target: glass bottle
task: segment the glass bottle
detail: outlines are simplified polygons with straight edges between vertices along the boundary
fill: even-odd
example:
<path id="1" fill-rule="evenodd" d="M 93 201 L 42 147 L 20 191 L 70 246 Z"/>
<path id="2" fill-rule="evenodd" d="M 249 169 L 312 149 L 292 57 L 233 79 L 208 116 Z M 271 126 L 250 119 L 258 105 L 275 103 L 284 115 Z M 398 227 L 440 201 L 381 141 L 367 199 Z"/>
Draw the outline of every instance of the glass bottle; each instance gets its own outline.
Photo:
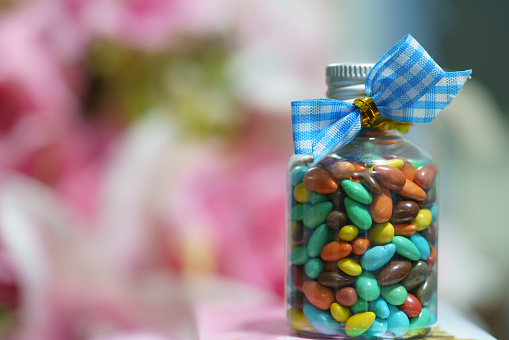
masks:
<path id="1" fill-rule="evenodd" d="M 437 168 L 428 154 L 405 139 L 399 131 L 408 131 L 409 124 L 396 122 L 380 116 L 372 127 L 365 127 L 350 143 L 328 155 L 316 167 L 309 167 L 313 160 L 312 155 L 293 155 L 288 166 L 287 251 L 286 296 L 288 325 L 300 335 L 339 338 L 365 337 L 378 339 L 409 338 L 426 334 L 436 324 L 437 258 L 436 222 L 437 214 Z M 328 97 L 352 103 L 354 99 L 364 96 L 364 83 L 372 65 L 365 64 L 334 64 L 327 67 Z"/>

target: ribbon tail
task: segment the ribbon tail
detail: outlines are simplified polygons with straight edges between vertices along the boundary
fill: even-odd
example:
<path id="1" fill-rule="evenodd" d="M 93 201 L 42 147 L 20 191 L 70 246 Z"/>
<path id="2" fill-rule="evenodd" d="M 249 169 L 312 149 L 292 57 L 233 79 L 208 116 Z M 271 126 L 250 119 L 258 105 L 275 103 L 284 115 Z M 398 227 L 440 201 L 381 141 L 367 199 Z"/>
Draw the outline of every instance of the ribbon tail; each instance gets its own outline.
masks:
<path id="1" fill-rule="evenodd" d="M 413 123 L 430 123 L 455 97 L 469 78 L 473 71 L 469 70 L 456 72 L 446 72 L 442 78 L 425 94 L 411 106 L 401 110 L 386 110 L 384 107 L 379 110 L 386 116 L 397 121 Z"/>
<path id="2" fill-rule="evenodd" d="M 356 135 L 358 134 L 362 127 L 361 112 L 357 109 L 344 117 L 340 119 L 323 130 L 316 137 L 316 142 L 313 143 L 312 154 L 313 152 L 314 159 L 310 166 L 316 166 L 322 159 L 333 151 L 351 142 Z"/>

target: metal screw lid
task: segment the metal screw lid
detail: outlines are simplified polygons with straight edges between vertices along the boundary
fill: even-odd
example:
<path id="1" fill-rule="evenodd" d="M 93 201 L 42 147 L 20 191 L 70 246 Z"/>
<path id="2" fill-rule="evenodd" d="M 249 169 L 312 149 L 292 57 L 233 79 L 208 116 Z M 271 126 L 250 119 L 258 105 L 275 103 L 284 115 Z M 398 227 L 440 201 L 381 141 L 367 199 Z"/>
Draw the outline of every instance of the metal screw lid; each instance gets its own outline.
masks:
<path id="1" fill-rule="evenodd" d="M 326 67 L 326 81 L 328 86 L 327 97 L 342 100 L 352 100 L 361 96 L 365 96 L 364 85 L 367 77 L 374 64 L 364 64 L 343 63 L 331 64 Z"/>

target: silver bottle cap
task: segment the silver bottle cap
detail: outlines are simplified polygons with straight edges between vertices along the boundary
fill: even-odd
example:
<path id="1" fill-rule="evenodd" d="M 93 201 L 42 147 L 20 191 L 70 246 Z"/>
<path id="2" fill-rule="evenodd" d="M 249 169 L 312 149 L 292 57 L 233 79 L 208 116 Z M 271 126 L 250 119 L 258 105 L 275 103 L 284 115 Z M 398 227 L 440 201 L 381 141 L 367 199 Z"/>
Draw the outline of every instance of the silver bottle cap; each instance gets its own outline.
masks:
<path id="1" fill-rule="evenodd" d="M 327 97 L 335 99 L 348 101 L 365 95 L 365 81 L 370 71 L 374 64 L 364 64 L 342 63 L 331 64 L 326 67 L 326 81 L 328 86 Z"/>

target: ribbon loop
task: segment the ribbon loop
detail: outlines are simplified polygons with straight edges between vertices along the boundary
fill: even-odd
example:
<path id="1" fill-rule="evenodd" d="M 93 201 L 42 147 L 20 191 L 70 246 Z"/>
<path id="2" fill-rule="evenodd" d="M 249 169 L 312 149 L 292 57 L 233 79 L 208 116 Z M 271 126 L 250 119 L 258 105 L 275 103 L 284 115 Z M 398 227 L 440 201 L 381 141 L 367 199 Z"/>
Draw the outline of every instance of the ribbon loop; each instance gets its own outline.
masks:
<path id="1" fill-rule="evenodd" d="M 368 96 L 355 99 L 354 105 L 332 99 L 317 99 L 292 101 L 292 123 L 295 154 L 312 153 L 314 157 L 314 166 L 326 155 L 350 142 L 359 132 L 362 127 L 373 126 L 379 114 L 400 123 L 402 127 L 408 127 L 410 123 L 426 123 L 432 121 L 452 100 L 470 77 L 472 71 L 446 72 L 438 65 L 412 36 L 407 35 L 386 53 L 373 67 L 367 77 L 364 90 Z"/>

